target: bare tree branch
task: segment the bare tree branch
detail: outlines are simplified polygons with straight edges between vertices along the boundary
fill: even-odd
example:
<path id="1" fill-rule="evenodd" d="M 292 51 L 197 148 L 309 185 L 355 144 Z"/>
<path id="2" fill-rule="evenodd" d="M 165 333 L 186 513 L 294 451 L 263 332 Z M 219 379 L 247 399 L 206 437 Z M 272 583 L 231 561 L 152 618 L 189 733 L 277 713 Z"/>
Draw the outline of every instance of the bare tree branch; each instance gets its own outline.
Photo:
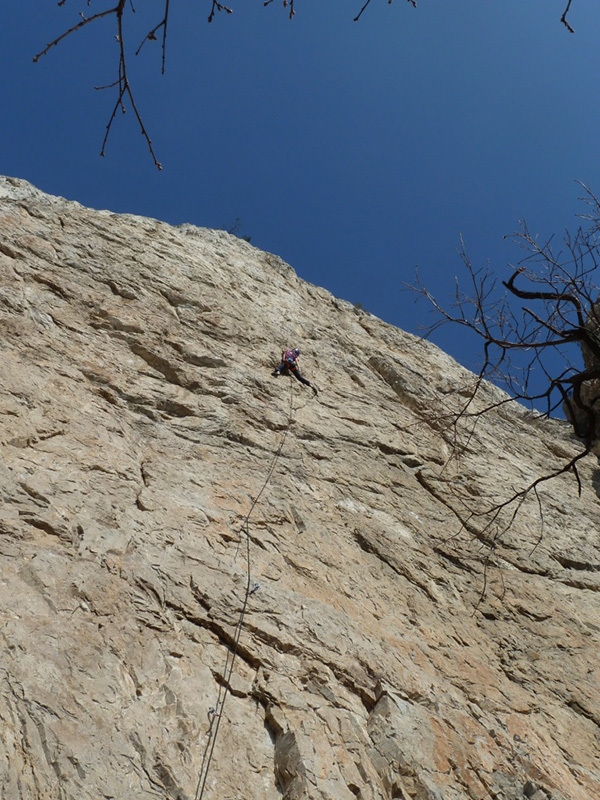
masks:
<path id="1" fill-rule="evenodd" d="M 573 0 L 568 0 L 567 4 L 562 14 L 561 18 L 561 22 L 567 29 L 571 33 L 575 33 L 574 29 L 572 28 L 567 19 L 567 16 L 570 10 L 571 5 Z"/>
<path id="2" fill-rule="evenodd" d="M 165 0 L 164 14 L 162 20 L 146 34 L 135 53 L 136 57 L 139 54 L 143 46 L 146 41 L 156 41 L 156 32 L 162 28 L 162 37 L 161 50 L 162 54 L 161 59 L 161 74 L 165 74 L 166 56 L 166 47 L 167 29 L 170 7 L 170 0 Z"/>
<path id="3" fill-rule="evenodd" d="M 125 0 L 119 0 L 118 5 L 110 9 L 97 13 L 90 17 L 84 17 L 80 13 L 81 21 L 68 29 L 55 39 L 47 44 L 45 48 L 33 57 L 33 62 L 37 63 L 42 56 L 47 54 L 50 49 L 57 45 L 68 36 L 87 25 L 97 21 L 99 19 L 118 13 L 118 10 L 124 6 Z M 63 5 L 67 0 L 62 0 L 58 5 Z"/>
<path id="4" fill-rule="evenodd" d="M 289 18 L 292 19 L 295 15 L 294 0 L 282 0 L 282 4 L 284 8 L 289 8 Z M 263 5 L 265 7 L 271 4 L 274 0 L 264 0 Z"/>
<path id="5" fill-rule="evenodd" d="M 88 17 L 83 12 L 79 13 L 80 21 L 68 28 L 44 47 L 33 59 L 36 64 L 42 57 L 72 34 L 111 16 L 115 18 L 115 31 L 114 36 L 119 45 L 119 53 L 117 61 L 117 78 L 112 82 L 96 89 L 117 89 L 117 99 L 108 120 L 100 154 L 104 155 L 108 139 L 118 111 L 125 113 L 127 103 L 133 111 L 156 168 L 161 169 L 150 138 L 137 105 L 128 75 L 127 64 L 127 49 L 124 36 L 123 19 L 128 8 L 132 15 L 135 11 L 132 0 L 117 0 L 116 4 L 102 11 L 97 12 Z M 134 55 L 139 55 L 146 42 L 157 41 L 159 32 L 161 32 L 161 74 L 164 74 L 166 67 L 166 48 L 171 5 L 170 0 L 165 0 L 161 18 L 142 38 Z M 234 10 L 218 0 L 207 0 L 210 4 L 210 9 L 207 19 L 209 23 L 213 21 L 217 13 L 221 11 L 230 16 Z M 569 31 L 574 32 L 567 19 L 573 0 L 568 0 L 560 20 Z M 282 5 L 291 20 L 295 15 L 295 0 L 282 0 Z M 373 0 L 363 0 L 363 4 L 353 20 L 358 22 L 370 4 Z M 270 6 L 274 0 L 263 0 L 263 6 Z M 58 0 L 57 5 L 61 7 L 66 5 L 66 0 Z M 417 0 L 406 0 L 411 5 L 417 8 Z M 86 6 L 90 6 L 93 0 L 86 0 Z M 386 0 L 387 4 L 391 4 L 393 0 Z"/>
<path id="6" fill-rule="evenodd" d="M 431 416 L 443 421 L 443 436 L 451 451 L 450 460 L 459 459 L 473 444 L 478 422 L 516 400 L 539 410 L 547 417 L 562 411 L 566 416 L 579 443 L 578 450 L 520 486 L 515 486 L 503 497 L 475 500 L 457 488 L 453 489 L 459 505 L 455 510 L 463 529 L 489 549 L 483 567 L 483 588 L 480 603 L 488 587 L 488 571 L 494 562 L 493 556 L 504 542 L 529 498 L 535 499 L 540 528 L 534 550 L 544 535 L 544 496 L 538 491 L 543 485 L 563 475 L 572 474 L 578 496 L 583 488 L 579 468 L 580 462 L 590 454 L 600 453 L 600 290 L 595 277 L 600 258 L 600 201 L 583 185 L 588 213 L 578 216 L 586 222 L 573 233 L 566 232 L 559 243 L 551 239 L 539 241 L 524 223 L 512 238 L 525 254 L 504 280 L 497 280 L 489 268 L 475 269 L 461 241 L 460 255 L 467 272 L 466 288 L 456 282 L 453 305 L 448 308 L 441 304 L 421 282 L 418 276 L 414 289 L 431 303 L 438 318 L 428 331 L 437 330 L 441 324 L 453 323 L 473 332 L 482 342 L 482 364 L 465 398 L 461 397 L 445 397 L 443 403 L 449 410 L 432 409 Z M 487 379 L 501 384 L 509 394 L 496 400 L 480 402 L 490 395 L 485 391 Z"/>
<path id="7" fill-rule="evenodd" d="M 81 14 L 82 19 L 78 24 L 71 27 L 51 42 L 33 58 L 36 63 L 42 56 L 68 36 L 80 30 L 84 27 L 105 17 L 114 16 L 116 23 L 115 39 L 119 49 L 118 64 L 117 68 L 118 76 L 115 81 L 104 86 L 94 87 L 98 90 L 117 88 L 117 98 L 107 124 L 101 148 L 100 155 L 104 156 L 107 142 L 118 111 L 126 113 L 125 99 L 129 104 L 133 111 L 155 166 L 160 170 L 162 167 L 156 156 L 153 145 L 145 126 L 134 96 L 129 79 L 127 69 L 126 46 L 123 25 L 123 17 L 128 0 L 118 0 L 117 4 L 109 9 L 95 14 L 90 17 L 85 17 Z M 163 26 L 163 68 L 164 66 L 164 51 L 166 40 L 166 30 L 169 8 L 169 0 L 165 0 L 165 15 L 162 21 L 155 27 L 154 32 Z M 152 30 L 144 41 L 152 38 Z M 63 0 L 58 5 L 63 5 L 67 0 Z"/>
<path id="8" fill-rule="evenodd" d="M 220 3 L 216 0 L 212 0 L 212 4 L 210 13 L 208 17 L 208 23 L 212 22 L 215 15 L 217 11 L 223 11 L 229 14 L 233 14 L 232 9 Z"/>
<path id="9" fill-rule="evenodd" d="M 353 21 L 357 22 L 370 4 L 372 0 L 366 0 L 364 4 L 357 15 L 355 16 Z M 409 4 L 416 8 L 417 6 L 417 0 L 408 0 Z M 387 0 L 388 5 L 391 5 L 393 0 Z"/>

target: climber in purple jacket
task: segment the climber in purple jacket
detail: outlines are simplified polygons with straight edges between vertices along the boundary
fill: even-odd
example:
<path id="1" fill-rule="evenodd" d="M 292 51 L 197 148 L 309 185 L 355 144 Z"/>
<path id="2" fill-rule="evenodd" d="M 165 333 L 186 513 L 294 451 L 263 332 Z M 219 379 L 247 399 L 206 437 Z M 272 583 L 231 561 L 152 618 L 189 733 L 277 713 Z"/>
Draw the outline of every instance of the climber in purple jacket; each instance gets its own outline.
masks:
<path id="1" fill-rule="evenodd" d="M 300 355 L 300 350 L 297 348 L 285 350 L 282 354 L 281 362 L 277 368 L 276 367 L 272 374 L 275 378 L 281 375 L 287 375 L 292 374 L 297 380 L 311 388 L 316 395 L 318 390 L 305 378 L 301 374 L 297 362 L 297 360 Z"/>

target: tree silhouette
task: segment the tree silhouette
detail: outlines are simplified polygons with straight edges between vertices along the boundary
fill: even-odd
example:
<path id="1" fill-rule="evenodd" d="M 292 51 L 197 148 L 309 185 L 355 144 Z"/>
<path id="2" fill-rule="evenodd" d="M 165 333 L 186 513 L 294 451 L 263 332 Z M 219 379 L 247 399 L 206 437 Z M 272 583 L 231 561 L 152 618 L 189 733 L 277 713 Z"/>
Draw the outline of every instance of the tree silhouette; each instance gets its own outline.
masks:
<path id="1" fill-rule="evenodd" d="M 460 497 L 458 515 L 464 527 L 490 549 L 483 576 L 495 550 L 509 531 L 525 501 L 530 497 L 537 504 L 540 521 L 540 542 L 543 530 L 543 501 L 538 491 L 541 485 L 561 475 L 572 473 L 580 495 L 583 489 L 577 465 L 590 453 L 600 454 L 600 287 L 597 276 L 600 259 L 600 200 L 583 183 L 585 212 L 579 215 L 581 222 L 574 233 L 566 232 L 558 244 L 552 238 L 542 241 L 533 235 L 525 223 L 510 237 L 524 252 L 517 265 L 509 265 L 507 279 L 499 280 L 490 269 L 474 267 L 461 242 L 461 257 L 466 268 L 467 287 L 457 282 L 453 306 L 443 306 L 419 280 L 414 288 L 433 305 L 438 318 L 429 332 L 447 324 L 460 325 L 478 337 L 483 349 L 482 364 L 471 385 L 458 392 L 451 411 L 431 410 L 439 428 L 441 422 L 453 456 L 458 459 L 468 448 L 478 423 L 486 416 L 515 401 L 525 403 L 540 417 L 565 416 L 572 427 L 576 446 L 573 454 L 559 456 L 559 461 L 520 488 L 513 488 L 498 502 L 472 504 L 468 498 Z M 488 379 L 507 391 L 490 395 L 486 390 Z"/>
<path id="2" fill-rule="evenodd" d="M 118 45 L 118 54 L 115 80 L 107 85 L 94 87 L 99 90 L 115 89 L 116 97 L 106 128 L 101 148 L 100 156 L 104 156 L 107 143 L 115 120 L 119 111 L 125 113 L 127 105 L 132 109 L 156 168 L 162 169 L 137 104 L 128 72 L 128 59 L 132 52 L 137 56 L 147 42 L 161 41 L 161 73 L 165 73 L 168 27 L 172 6 L 178 5 L 176 0 L 163 0 L 162 10 L 155 24 L 144 34 L 138 33 L 139 44 L 135 50 L 130 49 L 129 40 L 124 21 L 126 17 L 131 18 L 134 24 L 135 5 L 133 0 L 118 0 L 115 4 L 89 15 L 79 10 L 79 21 L 67 28 L 35 55 L 33 61 L 37 62 L 52 49 L 69 36 L 88 26 L 96 24 L 101 20 L 112 17 L 114 22 L 113 35 Z M 216 0 L 206 0 L 208 11 L 207 21 L 211 23 L 219 12 L 230 16 L 235 10 Z M 282 5 L 291 20 L 296 15 L 295 0 L 282 0 Z M 567 18 L 571 8 L 572 0 L 568 0 L 560 20 L 570 32 L 574 32 Z M 372 0 L 365 1 L 353 20 L 358 21 L 371 4 Z M 270 6 L 275 0 L 261 0 L 263 6 Z M 67 0 L 59 0 L 57 5 L 61 7 L 67 5 Z M 406 0 L 410 5 L 416 8 L 417 4 L 416 0 Z M 85 8 L 92 6 L 93 0 L 85 0 Z M 393 0 L 384 0 L 390 5 Z"/>

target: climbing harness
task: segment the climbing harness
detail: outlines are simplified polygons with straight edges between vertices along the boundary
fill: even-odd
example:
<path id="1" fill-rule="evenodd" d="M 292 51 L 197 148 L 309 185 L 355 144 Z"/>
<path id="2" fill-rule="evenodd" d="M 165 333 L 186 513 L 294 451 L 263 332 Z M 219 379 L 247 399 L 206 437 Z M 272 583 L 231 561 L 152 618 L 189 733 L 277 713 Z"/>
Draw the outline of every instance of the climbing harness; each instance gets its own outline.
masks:
<path id="1" fill-rule="evenodd" d="M 236 560 L 243 539 L 245 540 L 246 576 L 245 594 L 232 642 L 228 649 L 224 668 L 215 705 L 208 709 L 209 727 L 194 800 L 202 800 L 205 792 L 208 776 L 213 756 L 226 699 L 230 689 L 232 675 L 244 621 L 250 597 L 258 592 L 261 584 L 252 581 L 251 570 L 249 519 L 259 500 L 269 483 L 281 454 L 293 421 L 294 405 L 293 407 L 294 383 L 290 381 L 290 402 L 287 423 L 276 451 L 273 455 L 266 477 L 260 490 L 253 500 L 240 528 L 240 536 L 234 558 Z"/>

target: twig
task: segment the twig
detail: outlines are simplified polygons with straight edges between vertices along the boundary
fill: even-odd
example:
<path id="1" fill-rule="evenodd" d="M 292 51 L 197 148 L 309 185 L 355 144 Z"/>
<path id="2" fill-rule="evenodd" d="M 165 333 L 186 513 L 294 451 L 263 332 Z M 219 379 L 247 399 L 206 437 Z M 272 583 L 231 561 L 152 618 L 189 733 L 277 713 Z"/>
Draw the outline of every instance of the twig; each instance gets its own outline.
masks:
<path id="1" fill-rule="evenodd" d="M 370 4 L 372 0 L 366 0 L 359 12 L 356 16 L 353 21 L 357 22 Z M 415 9 L 417 6 L 417 0 L 407 0 Z M 392 4 L 392 0 L 387 0 L 389 6 Z"/>
<path id="2" fill-rule="evenodd" d="M 224 11 L 228 14 L 233 14 L 232 9 L 224 5 L 216 0 L 212 0 L 212 4 L 210 13 L 208 17 L 208 23 L 212 22 L 216 12 L 219 11 Z"/>
<path id="3" fill-rule="evenodd" d="M 145 36 L 135 53 L 137 57 L 146 41 L 156 41 L 156 34 L 159 29 L 163 28 L 161 48 L 162 53 L 161 58 L 161 74 L 165 75 L 167 26 L 168 25 L 170 0 L 165 0 L 165 7 L 163 19 Z"/>
<path id="4" fill-rule="evenodd" d="M 82 17 L 80 22 L 72 26 L 51 42 L 33 58 L 36 63 L 54 47 L 66 38 L 88 25 L 108 16 L 114 15 L 116 20 L 116 28 L 115 39 L 119 48 L 117 79 L 111 83 L 95 87 L 97 90 L 117 88 L 117 98 L 107 123 L 101 148 L 100 155 L 104 156 L 108 139 L 118 111 L 126 112 L 125 100 L 127 99 L 133 111 L 141 132 L 146 142 L 152 159 L 157 169 L 161 170 L 162 166 L 156 156 L 151 139 L 148 133 L 137 105 L 128 76 L 125 40 L 123 26 L 123 16 L 125 11 L 127 0 L 118 0 L 117 4 L 111 8 L 95 14 L 89 17 Z M 162 44 L 162 69 L 164 73 L 167 27 L 170 0 L 165 0 L 164 17 L 155 28 L 149 32 L 138 48 L 137 54 L 146 40 L 156 38 L 156 32 L 162 27 L 163 31 Z M 65 0 L 61 0 L 58 5 L 64 5 Z M 132 4 L 131 10 L 135 11 Z"/>
<path id="5" fill-rule="evenodd" d="M 87 25 L 109 15 L 118 13 L 119 8 L 123 7 L 125 0 L 120 0 L 118 5 L 116 7 L 97 13 L 90 17 L 86 18 L 82 18 L 81 22 L 71 27 L 51 42 L 41 51 L 33 57 L 33 62 L 37 63 L 41 57 L 47 54 L 50 49 L 57 45 L 68 36 Z M 66 1 L 64 0 L 58 5 L 61 5 Z"/>
<path id="6" fill-rule="evenodd" d="M 562 14 L 561 18 L 561 22 L 567 29 L 570 33 L 575 33 L 574 29 L 572 28 L 567 19 L 568 14 L 573 0 L 568 0 L 567 4 Z"/>

